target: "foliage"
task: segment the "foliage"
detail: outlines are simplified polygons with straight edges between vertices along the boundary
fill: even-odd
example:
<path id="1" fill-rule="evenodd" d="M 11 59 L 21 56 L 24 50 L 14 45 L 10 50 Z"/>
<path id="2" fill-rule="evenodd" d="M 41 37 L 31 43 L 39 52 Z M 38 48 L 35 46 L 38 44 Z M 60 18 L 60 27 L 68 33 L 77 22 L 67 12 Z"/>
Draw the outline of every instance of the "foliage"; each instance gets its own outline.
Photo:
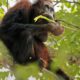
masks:
<path id="1" fill-rule="evenodd" d="M 55 0 L 53 1 L 57 4 L 54 4 L 54 8 L 60 10 L 55 10 L 56 18 L 58 20 L 61 22 L 61 26 L 62 24 L 65 28 L 65 33 L 60 36 L 54 36 L 50 34 L 48 35 L 50 35 L 47 42 L 45 43 L 49 48 L 49 49 L 53 56 L 56 56 L 52 59 L 53 61 L 53 63 L 51 65 L 52 72 L 50 72 L 45 70 L 44 69 L 41 73 L 44 75 L 40 77 L 38 73 L 40 73 L 39 69 L 37 65 L 38 63 L 36 62 L 25 66 L 15 65 L 13 67 L 12 71 L 18 79 L 16 80 L 25 80 L 31 76 L 35 77 L 37 78 L 33 80 L 39 79 L 42 80 L 60 80 L 55 74 L 56 69 L 59 68 L 60 68 L 70 76 L 74 78 L 74 80 L 80 80 L 80 75 L 79 77 L 80 73 L 80 0 Z M 8 52 L 3 43 L 1 41 L 0 46 L 0 62 L 2 65 L 0 66 L 4 66 L 4 63 L 9 63 L 9 65 L 13 65 L 14 64 L 10 61 L 11 59 L 10 57 L 6 58 L 5 53 L 9 53 Z M 2 6 L 8 7 L 7 6 L 7 2 L 6 1 L 8 0 L 0 0 L 0 19 L 2 18 L 5 12 L 3 11 L 5 11 Z M 0 74 L 0 78 L 4 78 L 4 76 L 7 76 L 9 72 L 5 73 L 7 72 L 3 73 L 1 72 Z M 55 73 L 52 73 L 53 72 Z"/>

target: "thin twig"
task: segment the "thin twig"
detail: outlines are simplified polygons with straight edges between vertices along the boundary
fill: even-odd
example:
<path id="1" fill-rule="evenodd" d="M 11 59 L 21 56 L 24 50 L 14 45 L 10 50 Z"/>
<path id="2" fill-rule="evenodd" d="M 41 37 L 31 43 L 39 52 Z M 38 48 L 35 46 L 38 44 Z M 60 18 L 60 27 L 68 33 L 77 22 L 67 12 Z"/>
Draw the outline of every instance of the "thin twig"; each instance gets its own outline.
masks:
<path id="1" fill-rule="evenodd" d="M 66 3 L 64 2 L 72 3 L 79 4 L 80 6 L 80 2 L 74 1 L 54 1 L 52 2 L 61 3 Z"/>
<path id="2" fill-rule="evenodd" d="M 8 11 L 8 7 L 9 3 L 8 0 L 7 1 L 7 9 Z"/>
<path id="3" fill-rule="evenodd" d="M 56 2 L 53 6 L 53 7 L 57 5 L 59 2 Z"/>
<path id="4" fill-rule="evenodd" d="M 80 27 L 74 24 L 68 22 L 64 20 L 60 20 L 62 19 L 58 20 L 59 21 L 63 22 L 67 24 L 75 27 L 79 29 L 80 29 Z"/>

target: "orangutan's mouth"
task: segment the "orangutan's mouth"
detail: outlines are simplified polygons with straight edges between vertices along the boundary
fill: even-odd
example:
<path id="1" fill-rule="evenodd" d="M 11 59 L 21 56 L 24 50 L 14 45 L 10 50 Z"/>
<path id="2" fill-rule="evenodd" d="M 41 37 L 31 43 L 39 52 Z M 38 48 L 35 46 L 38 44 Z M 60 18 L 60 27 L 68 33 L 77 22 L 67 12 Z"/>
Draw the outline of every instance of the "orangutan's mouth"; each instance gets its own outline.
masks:
<path id="1" fill-rule="evenodd" d="M 54 18 L 48 14 L 44 14 L 42 15 L 52 20 Z"/>

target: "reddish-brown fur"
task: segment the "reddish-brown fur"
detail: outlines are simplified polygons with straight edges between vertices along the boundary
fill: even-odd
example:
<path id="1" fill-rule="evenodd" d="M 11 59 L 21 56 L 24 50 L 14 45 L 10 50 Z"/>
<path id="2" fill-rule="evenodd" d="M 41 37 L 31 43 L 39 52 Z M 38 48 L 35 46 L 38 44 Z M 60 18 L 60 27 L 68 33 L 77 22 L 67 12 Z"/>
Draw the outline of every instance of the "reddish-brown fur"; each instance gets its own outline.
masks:
<path id="1" fill-rule="evenodd" d="M 58 35 L 62 34 L 62 33 L 64 30 L 62 26 L 54 24 L 56 25 L 54 27 L 52 22 L 52 24 L 48 25 L 46 26 L 48 26 L 46 30 L 46 27 L 42 29 L 41 26 L 37 28 L 36 26 L 35 30 L 37 33 L 34 37 L 33 33 L 34 34 L 34 29 L 32 25 L 29 27 L 28 27 L 29 25 L 26 26 L 27 23 L 28 24 L 36 24 L 36 23 L 33 22 L 34 18 L 39 15 L 44 15 L 43 12 L 44 12 L 45 14 L 46 10 L 45 8 L 49 9 L 47 11 L 53 10 L 46 15 L 44 16 L 51 18 L 53 18 L 53 16 L 50 16 L 50 14 L 53 15 L 53 11 L 54 11 L 52 7 L 47 3 L 50 2 L 51 4 L 50 0 L 38 0 L 38 2 L 34 6 L 27 0 L 20 0 L 16 5 L 9 9 L 7 13 L 5 15 L 2 21 L 0 26 L 3 26 L 1 27 L 0 28 L 0 37 L 1 39 L 9 50 L 12 57 L 13 57 L 14 61 L 15 61 L 20 64 L 25 64 L 30 62 L 31 61 L 37 60 L 40 61 L 40 66 L 48 69 L 50 65 L 48 64 L 51 62 L 51 58 L 50 56 L 47 48 L 43 42 L 46 41 L 48 35 L 46 34 L 49 32 L 50 32 L 57 36 Z M 58 75 L 62 77 L 66 80 L 70 80 L 68 76 L 60 69 L 58 69 L 56 73 Z M 40 23 L 38 22 L 37 21 L 37 25 L 39 23 L 39 24 L 42 23 L 43 24 L 47 22 L 45 20 L 41 20 Z M 45 1 L 47 4 L 48 5 L 44 5 Z M 32 11 L 32 12 L 29 11 L 33 10 Z M 43 11 L 42 12 L 42 13 L 39 12 Z M 23 28 L 24 26 L 26 27 L 24 28 Z M 31 32 L 32 30 L 33 32 Z M 33 8 L 35 9 L 32 9 Z M 30 14 L 32 15 L 29 15 Z"/>
<path id="2" fill-rule="evenodd" d="M 39 66 L 46 68 L 49 68 L 49 64 L 51 60 L 48 50 L 44 43 L 40 42 L 39 41 L 36 45 L 37 50 L 37 54 L 40 61 L 42 65 Z"/>
<path id="3" fill-rule="evenodd" d="M 50 58 L 47 48 L 44 44 L 43 41 L 38 40 L 38 39 L 35 39 L 36 36 L 34 37 L 31 35 L 32 39 L 31 39 L 32 47 L 31 49 L 31 47 L 28 49 L 26 47 L 27 45 L 31 45 L 31 44 L 29 44 L 24 40 L 26 39 L 27 41 L 28 37 L 27 39 L 28 30 L 26 30 L 22 32 L 18 35 L 17 31 L 16 34 L 13 38 L 11 36 L 11 40 L 15 38 L 17 41 L 19 41 L 17 42 L 14 43 L 14 42 L 9 43 L 6 39 L 7 38 L 3 39 L 4 42 L 10 50 L 13 57 L 15 61 L 19 63 L 24 64 L 30 60 L 27 58 L 32 57 L 34 58 L 32 59 L 37 58 L 40 62 L 40 66 L 45 67 L 43 68 L 48 68 L 49 66 Z M 20 23 L 16 20 L 21 17 L 21 19 L 22 17 L 24 21 L 25 16 L 28 20 L 28 15 L 26 14 L 29 14 L 30 9 L 31 11 L 32 5 L 28 0 L 23 0 L 19 1 L 16 5 L 9 9 L 9 10 L 4 17 L 2 21 L 2 25 L 6 24 L 4 25 L 6 26 L 3 26 L 8 28 L 12 26 L 7 26 L 13 23 Z M 37 34 L 37 38 L 39 38 L 39 36 L 43 36 L 39 39 L 42 39 L 46 36 L 47 36 L 47 34 L 48 32 L 44 30 L 45 31 L 42 31 L 40 35 L 38 35 Z M 39 3 L 40 4 L 42 5 L 43 1 L 42 0 L 38 0 L 42 2 L 40 3 L 39 1 L 37 4 L 35 7 L 35 10 L 36 12 L 34 14 L 38 13 L 36 10 L 36 8 L 39 9 L 39 8 L 37 7 Z M 14 17 L 18 16 L 18 13 L 21 13 L 19 12 L 20 10 L 22 15 L 23 12 L 23 15 L 16 18 Z M 32 40 L 33 38 L 35 41 L 35 43 L 32 43 Z M 21 39 L 18 39 L 20 40 L 16 39 L 18 36 L 20 36 L 19 38 Z M 32 54 L 31 55 L 28 53 L 26 52 L 28 51 Z M 9 34 L 15 34 L 15 32 L 11 33 Z M 20 49 L 22 51 L 20 51 L 16 49 Z M 31 17 L 32 19 L 30 20 L 35 20 Z M 11 20 L 7 19 L 10 18 Z M 18 48 L 16 47 L 17 45 L 18 47 Z M 22 39 L 21 38 L 23 38 L 23 41 Z M 19 42 L 20 41 L 20 43 L 17 43 Z M 12 46 L 13 48 L 10 47 Z M 23 46 L 22 48 L 20 47 Z M 36 17 L 35 15 L 34 17 Z M 7 21 L 9 20 L 9 22 Z M 23 22 L 22 24 L 24 24 Z M 26 59 L 25 57 L 26 55 Z M 14 14 L 16 15 L 13 15 Z M 25 23 L 26 25 L 26 22 Z M 21 41 L 22 40 L 22 42 Z"/>
<path id="4" fill-rule="evenodd" d="M 10 8 L 10 10 L 14 10 L 25 9 L 25 11 L 30 10 L 31 5 L 32 6 L 29 2 L 28 0 L 21 0 L 21 1 L 17 3 L 14 7 Z"/>

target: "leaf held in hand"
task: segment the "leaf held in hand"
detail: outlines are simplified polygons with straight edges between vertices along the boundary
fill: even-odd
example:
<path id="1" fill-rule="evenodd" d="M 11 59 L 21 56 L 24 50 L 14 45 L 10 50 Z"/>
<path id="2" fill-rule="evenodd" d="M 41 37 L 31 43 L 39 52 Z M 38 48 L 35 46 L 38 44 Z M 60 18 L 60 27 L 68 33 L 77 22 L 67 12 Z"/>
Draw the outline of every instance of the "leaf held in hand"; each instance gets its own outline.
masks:
<path id="1" fill-rule="evenodd" d="M 42 15 L 40 15 L 34 18 L 35 23 L 36 22 L 40 19 L 44 19 L 48 21 L 49 22 L 55 22 L 55 21 L 48 18 Z"/>

